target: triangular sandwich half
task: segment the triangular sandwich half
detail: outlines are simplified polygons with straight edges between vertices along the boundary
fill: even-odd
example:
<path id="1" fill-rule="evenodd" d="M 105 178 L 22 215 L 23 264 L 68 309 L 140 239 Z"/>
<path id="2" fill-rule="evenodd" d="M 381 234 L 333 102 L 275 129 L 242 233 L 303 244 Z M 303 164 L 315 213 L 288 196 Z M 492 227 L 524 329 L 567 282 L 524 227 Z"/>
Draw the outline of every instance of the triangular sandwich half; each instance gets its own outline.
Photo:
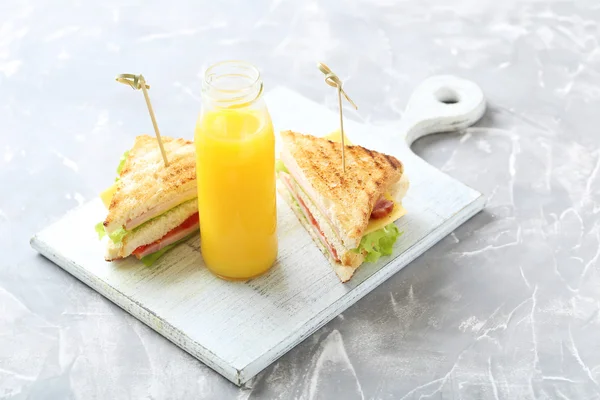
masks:
<path id="1" fill-rule="evenodd" d="M 133 255 L 149 264 L 169 249 L 198 230 L 197 194 L 194 144 L 190 141 L 161 136 L 170 166 L 165 167 L 157 139 L 147 135 L 137 136 L 134 145 L 123 157 L 118 169 L 118 176 L 108 208 L 108 214 L 104 222 L 100 223 L 96 228 L 99 234 L 106 233 L 109 237 L 105 260 L 110 261 Z"/>
<path id="2" fill-rule="evenodd" d="M 393 245 L 400 233 L 393 222 L 405 214 L 402 200 L 408 188 L 408 180 L 404 175 L 403 164 L 394 157 L 358 146 L 347 145 L 345 149 L 346 171 L 342 170 L 342 157 L 340 144 L 330 140 L 284 130 L 281 134 L 282 148 L 277 168 L 279 178 L 282 183 L 280 190 L 314 240 L 328 258 L 342 282 L 349 280 L 360 265 L 365 261 L 375 261 L 382 255 L 389 255 Z"/>

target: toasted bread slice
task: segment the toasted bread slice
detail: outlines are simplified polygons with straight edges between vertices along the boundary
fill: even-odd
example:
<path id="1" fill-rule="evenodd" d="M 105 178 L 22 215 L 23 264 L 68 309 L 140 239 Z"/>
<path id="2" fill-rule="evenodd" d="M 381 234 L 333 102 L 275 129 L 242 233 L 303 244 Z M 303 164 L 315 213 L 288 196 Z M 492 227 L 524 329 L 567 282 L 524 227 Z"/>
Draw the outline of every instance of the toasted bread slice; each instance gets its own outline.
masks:
<path id="1" fill-rule="evenodd" d="M 345 247 L 349 249 L 357 247 L 368 225 L 373 207 L 380 197 L 401 179 L 403 172 L 403 164 L 394 157 L 358 146 L 345 146 L 346 172 L 343 171 L 341 145 L 326 139 L 301 134 L 290 131 L 285 131 L 280 133 L 283 143 L 282 160 L 295 178 L 337 230 Z"/>
<path id="2" fill-rule="evenodd" d="M 129 231 L 149 220 L 197 196 L 196 186 L 195 151 L 193 142 L 178 138 L 176 139 L 162 135 L 162 140 L 169 162 L 169 166 L 165 167 L 159 146 L 155 137 L 144 135 L 136 137 L 134 144 L 127 157 L 121 170 L 117 187 L 109 207 L 109 211 L 106 219 L 103 223 L 108 234 L 122 227 Z"/>

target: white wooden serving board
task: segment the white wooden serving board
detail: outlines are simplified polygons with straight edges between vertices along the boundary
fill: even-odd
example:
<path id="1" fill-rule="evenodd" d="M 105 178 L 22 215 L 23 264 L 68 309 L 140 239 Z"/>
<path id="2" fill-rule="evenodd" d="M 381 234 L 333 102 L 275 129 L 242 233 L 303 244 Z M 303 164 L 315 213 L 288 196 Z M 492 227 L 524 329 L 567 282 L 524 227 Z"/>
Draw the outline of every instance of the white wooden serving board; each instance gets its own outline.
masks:
<path id="1" fill-rule="evenodd" d="M 432 78 L 422 84 L 411 99 L 404 119 L 397 127 L 386 129 L 376 128 L 349 121 L 345 124 L 347 135 L 354 143 L 395 155 L 403 162 L 411 184 L 404 205 L 409 213 L 396 222 L 403 234 L 396 244 L 393 256 L 381 258 L 377 264 L 363 264 L 348 284 L 341 283 L 326 260 L 286 203 L 278 199 L 279 256 L 275 267 L 265 276 L 243 283 L 226 282 L 215 277 L 204 267 L 199 248 L 199 237 L 193 238 L 169 252 L 150 269 L 133 258 L 107 264 L 103 259 L 104 249 L 94 230 L 94 225 L 105 217 L 106 211 L 98 198 L 72 211 L 33 237 L 31 243 L 36 250 L 174 343 L 237 385 L 243 384 L 308 336 L 357 301 L 483 208 L 485 202 L 482 195 L 436 170 L 410 151 L 409 143 L 418 137 L 431 132 L 461 129 L 475 122 L 483 113 L 486 104 L 477 85 L 454 77 L 445 76 Z M 276 130 L 290 129 L 322 136 L 337 128 L 338 114 L 285 88 L 277 88 L 266 95 Z M 453 105 L 444 102 L 459 101 Z"/>

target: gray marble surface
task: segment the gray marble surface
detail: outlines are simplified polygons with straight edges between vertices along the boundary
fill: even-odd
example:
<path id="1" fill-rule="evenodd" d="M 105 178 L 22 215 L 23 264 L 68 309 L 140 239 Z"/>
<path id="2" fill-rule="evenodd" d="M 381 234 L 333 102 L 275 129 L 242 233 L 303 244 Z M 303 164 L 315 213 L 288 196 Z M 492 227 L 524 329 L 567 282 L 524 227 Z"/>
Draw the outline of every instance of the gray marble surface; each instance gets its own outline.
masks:
<path id="1" fill-rule="evenodd" d="M 426 399 L 600 399 L 600 7 L 597 1 L 483 1 L 317 1 L 187 2 L 2 0 L 0 8 L 0 398 L 13 399 L 230 399 Z M 75 206 L 93 198 L 112 180 L 119 156 L 137 134 L 152 131 L 140 94 L 113 82 L 116 73 L 142 72 L 152 85 L 151 94 L 163 133 L 191 138 L 199 106 L 201 71 L 212 62 L 230 58 L 245 58 L 261 67 L 267 87 L 283 84 L 333 108 L 336 101 L 313 65 L 323 60 L 338 72 L 361 109 L 347 117 L 379 125 L 399 120 L 410 92 L 422 79 L 437 73 L 454 73 L 479 82 L 489 101 L 489 109 L 479 125 L 459 134 L 438 134 L 416 142 L 415 151 L 441 170 L 486 194 L 490 200 L 485 210 L 256 377 L 244 388 L 237 388 L 29 248 L 30 236 Z"/>

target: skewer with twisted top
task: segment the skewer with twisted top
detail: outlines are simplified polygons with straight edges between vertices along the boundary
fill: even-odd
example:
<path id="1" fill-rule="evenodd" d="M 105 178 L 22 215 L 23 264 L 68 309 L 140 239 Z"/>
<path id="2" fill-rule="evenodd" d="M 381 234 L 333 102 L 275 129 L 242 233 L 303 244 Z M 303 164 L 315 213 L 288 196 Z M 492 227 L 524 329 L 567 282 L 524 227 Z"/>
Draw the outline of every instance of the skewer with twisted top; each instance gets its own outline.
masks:
<path id="1" fill-rule="evenodd" d="M 325 75 L 325 82 L 330 86 L 337 88 L 338 100 L 340 123 L 341 140 L 342 156 L 342 168 L 345 173 L 346 168 L 345 153 L 345 137 L 343 123 L 342 98 L 342 93 L 347 101 L 357 110 L 358 108 L 343 89 L 343 83 L 339 78 L 327 65 L 323 63 L 319 63 L 318 66 L 319 70 Z"/>
<path id="2" fill-rule="evenodd" d="M 146 82 L 143 75 L 127 74 L 121 74 L 116 77 L 116 81 L 120 83 L 125 84 L 129 86 L 135 90 L 142 90 L 146 103 L 152 122 L 163 159 L 166 168 L 169 164 L 167 157 L 160 134 L 155 115 L 149 97 L 148 90 L 150 87 Z"/>

